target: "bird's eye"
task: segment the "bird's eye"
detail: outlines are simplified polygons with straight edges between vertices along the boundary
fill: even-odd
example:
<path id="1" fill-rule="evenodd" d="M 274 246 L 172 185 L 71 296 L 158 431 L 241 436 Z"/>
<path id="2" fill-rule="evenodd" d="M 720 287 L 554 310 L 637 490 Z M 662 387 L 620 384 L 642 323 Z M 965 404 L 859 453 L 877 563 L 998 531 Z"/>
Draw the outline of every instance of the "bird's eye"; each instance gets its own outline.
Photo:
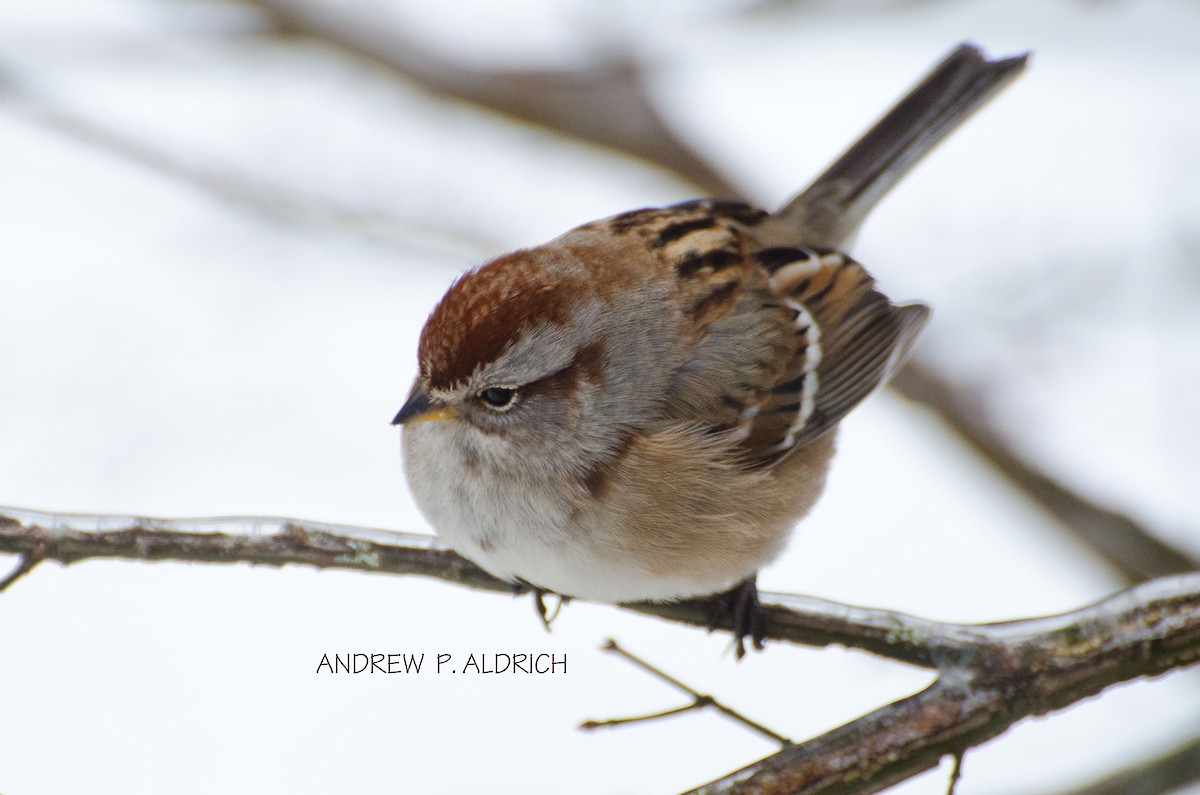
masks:
<path id="1" fill-rule="evenodd" d="M 489 405 L 494 408 L 503 408 L 507 407 L 512 403 L 515 393 L 513 389 L 501 387 L 490 387 L 480 392 L 480 398 Z"/>

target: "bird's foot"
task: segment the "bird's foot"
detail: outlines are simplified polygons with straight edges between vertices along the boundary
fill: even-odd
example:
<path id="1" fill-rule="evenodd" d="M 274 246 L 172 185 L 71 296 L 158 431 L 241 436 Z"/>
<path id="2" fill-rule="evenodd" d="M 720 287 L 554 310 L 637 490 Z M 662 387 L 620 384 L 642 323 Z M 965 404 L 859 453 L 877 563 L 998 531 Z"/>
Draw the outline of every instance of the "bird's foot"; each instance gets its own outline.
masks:
<path id="1" fill-rule="evenodd" d="M 732 624 L 733 644 L 736 658 L 740 660 L 746 655 L 745 640 L 749 638 L 754 649 L 760 651 L 764 649 L 764 612 L 758 597 L 756 577 L 751 576 L 728 591 L 713 597 L 709 626 L 710 632 L 717 628 L 727 620 Z"/>

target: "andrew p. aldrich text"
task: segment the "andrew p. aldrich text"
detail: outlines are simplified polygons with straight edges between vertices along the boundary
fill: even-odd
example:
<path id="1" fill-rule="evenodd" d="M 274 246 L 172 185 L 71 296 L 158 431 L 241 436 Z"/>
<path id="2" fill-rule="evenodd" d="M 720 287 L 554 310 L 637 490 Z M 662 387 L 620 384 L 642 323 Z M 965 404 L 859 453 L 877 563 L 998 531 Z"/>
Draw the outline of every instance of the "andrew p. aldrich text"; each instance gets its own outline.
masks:
<path id="1" fill-rule="evenodd" d="M 567 670 L 566 653 L 475 653 L 454 655 L 447 653 L 346 653 L 322 654 L 315 673 L 350 674 L 418 674 L 425 673 L 448 674 L 565 674 Z"/>

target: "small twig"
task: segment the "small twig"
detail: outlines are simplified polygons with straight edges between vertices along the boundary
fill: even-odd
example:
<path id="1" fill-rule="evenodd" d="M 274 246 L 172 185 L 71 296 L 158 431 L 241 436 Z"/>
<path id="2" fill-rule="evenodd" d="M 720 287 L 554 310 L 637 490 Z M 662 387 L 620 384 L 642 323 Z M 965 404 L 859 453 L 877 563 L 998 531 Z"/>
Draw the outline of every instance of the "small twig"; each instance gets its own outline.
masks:
<path id="1" fill-rule="evenodd" d="M 964 753 L 960 751 L 953 754 L 952 757 L 953 765 L 948 784 L 947 795 L 955 795 L 957 786 L 961 778 Z"/>
<path id="2" fill-rule="evenodd" d="M 588 720 L 581 723 L 578 728 L 589 731 L 601 728 L 613 727 L 630 723 L 648 721 L 680 714 L 705 707 L 710 705 L 712 701 L 706 701 L 701 698 L 693 702 L 679 707 L 667 709 L 656 713 L 620 718 L 614 718 L 602 720 Z"/>
<path id="3" fill-rule="evenodd" d="M 28 574 L 38 565 L 44 560 L 44 556 L 40 556 L 35 553 L 30 553 L 22 555 L 16 567 L 2 580 L 0 580 L 0 592 L 4 591 L 19 579 Z"/>
<path id="4" fill-rule="evenodd" d="M 727 717 L 785 747 L 792 744 L 791 740 L 750 719 L 719 701 L 713 696 L 699 692 L 650 663 L 621 647 L 615 640 L 610 638 L 600 649 L 615 653 L 655 677 L 673 686 L 693 699 L 691 703 L 683 706 L 645 715 L 630 717 L 609 719 L 601 721 L 589 720 L 581 724 L 579 728 L 588 730 L 656 719 L 680 714 L 688 711 L 712 707 Z"/>
<path id="5" fill-rule="evenodd" d="M 570 597 L 566 597 L 532 586 L 527 586 L 532 593 L 535 611 L 541 623 L 547 632 L 552 631 L 552 624 L 556 620 L 564 605 L 570 601 Z M 557 602 L 552 612 L 547 609 L 544 598 L 549 595 L 557 597 Z"/>
<path id="6" fill-rule="evenodd" d="M 549 630 L 554 621 L 556 620 L 562 609 L 566 604 L 570 602 L 571 598 L 566 596 L 555 594 L 557 598 L 557 602 L 553 610 L 545 619 L 546 627 Z"/>

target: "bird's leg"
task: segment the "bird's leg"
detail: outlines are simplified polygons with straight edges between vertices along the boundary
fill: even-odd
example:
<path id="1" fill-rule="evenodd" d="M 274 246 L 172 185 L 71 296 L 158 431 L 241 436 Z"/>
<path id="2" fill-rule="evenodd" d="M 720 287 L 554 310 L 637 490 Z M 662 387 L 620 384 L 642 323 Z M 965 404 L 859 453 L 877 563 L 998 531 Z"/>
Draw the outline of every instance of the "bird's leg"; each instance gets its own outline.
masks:
<path id="1" fill-rule="evenodd" d="M 755 576 L 751 576 L 728 591 L 713 597 L 712 611 L 710 615 L 709 630 L 715 630 L 726 618 L 732 623 L 733 641 L 736 658 L 740 660 L 745 656 L 745 639 L 749 637 L 754 649 L 761 651 L 764 647 L 763 609 L 759 600 Z"/>

